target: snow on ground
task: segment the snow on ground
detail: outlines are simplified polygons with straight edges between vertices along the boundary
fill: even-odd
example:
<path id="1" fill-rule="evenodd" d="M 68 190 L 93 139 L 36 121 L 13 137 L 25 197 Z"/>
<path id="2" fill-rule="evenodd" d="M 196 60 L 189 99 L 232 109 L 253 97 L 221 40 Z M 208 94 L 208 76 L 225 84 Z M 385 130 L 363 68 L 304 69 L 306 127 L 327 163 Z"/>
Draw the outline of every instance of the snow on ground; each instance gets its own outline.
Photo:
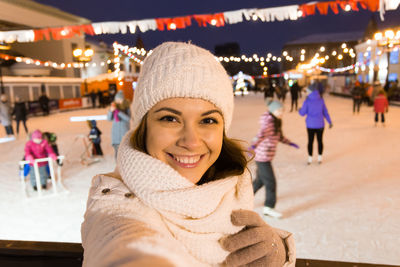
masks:
<path id="1" fill-rule="evenodd" d="M 294 233 L 298 257 L 302 258 L 400 265 L 400 257 L 398 253 L 400 245 L 400 193 L 400 163 L 399 159 L 400 145 L 400 107 L 390 107 L 385 128 L 381 126 L 374 127 L 372 107 L 362 106 L 360 115 L 352 115 L 352 100 L 326 96 L 327 105 L 335 127 L 324 130 L 324 163 L 306 166 L 306 131 L 304 119 L 295 112 L 289 113 L 290 98 L 286 100 L 283 127 L 285 136 L 300 145 L 300 150 L 281 144 L 273 163 L 278 182 L 278 200 L 276 208 L 285 214 L 281 220 L 265 217 L 266 221 L 272 225 Z M 68 157 L 63 169 L 63 179 L 69 193 L 32 199 L 26 199 L 22 193 L 17 164 L 22 157 L 26 136 L 23 132 L 16 141 L 0 144 L 0 181 L 1 185 L 0 204 L 0 239 L 72 242 L 80 242 L 80 226 L 83 217 L 88 190 L 91 179 L 95 174 L 112 171 L 114 167 L 113 151 L 110 142 L 111 123 L 107 121 L 98 121 L 98 127 L 103 132 L 102 148 L 106 155 L 102 161 L 86 167 L 80 164 L 79 157 L 84 150 L 82 141 L 75 136 L 89 133 L 89 128 L 85 122 L 69 122 L 70 116 L 98 115 L 106 114 L 106 109 L 93 109 L 58 113 L 45 117 L 36 117 L 28 119 L 28 126 L 30 130 L 38 129 L 57 132 L 59 150 Z M 262 94 L 236 98 L 234 120 L 229 135 L 249 142 L 258 130 L 258 119 L 265 109 Z M 264 199 L 264 192 L 262 188 L 256 195 L 255 210 L 261 213 Z M 253 161 L 249 166 L 254 174 L 255 166 Z M 5 135 L 4 130 L 0 130 L 0 137 Z"/>

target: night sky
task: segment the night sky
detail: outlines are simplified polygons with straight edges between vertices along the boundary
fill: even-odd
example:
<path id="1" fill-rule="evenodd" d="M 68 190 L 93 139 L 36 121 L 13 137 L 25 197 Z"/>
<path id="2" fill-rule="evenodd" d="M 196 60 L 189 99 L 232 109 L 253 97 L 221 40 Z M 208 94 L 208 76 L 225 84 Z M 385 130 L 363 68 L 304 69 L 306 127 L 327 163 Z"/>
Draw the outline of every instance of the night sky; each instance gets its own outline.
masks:
<path id="1" fill-rule="evenodd" d="M 146 49 L 151 49 L 165 41 L 186 41 L 191 40 L 193 43 L 213 51 L 215 45 L 238 41 L 242 53 L 249 55 L 256 53 L 263 56 L 268 52 L 278 54 L 285 43 L 309 35 L 318 33 L 364 31 L 371 16 L 375 16 L 382 27 L 400 25 L 400 10 L 386 12 L 385 22 L 380 22 L 378 12 L 373 13 L 359 9 L 359 12 L 348 12 L 340 11 L 339 15 L 334 15 L 330 10 L 328 16 L 316 15 L 293 21 L 274 22 L 248 21 L 231 25 L 227 24 L 223 27 L 198 27 L 196 22 L 192 19 L 192 26 L 174 31 L 148 31 L 140 34 Z M 186 1 L 170 0 L 155 1 L 151 0 L 138 1 L 116 0 L 35 0 L 37 2 L 53 6 L 70 13 L 87 18 L 93 22 L 138 20 L 143 19 L 181 16 L 195 14 L 215 13 L 246 8 L 262 8 L 306 3 L 311 1 L 266 0 L 231 0 L 227 1 L 215 0 Z M 111 44 L 114 40 L 127 45 L 134 45 L 137 37 L 137 33 L 124 35 L 120 34 L 99 35 L 94 38 Z"/>

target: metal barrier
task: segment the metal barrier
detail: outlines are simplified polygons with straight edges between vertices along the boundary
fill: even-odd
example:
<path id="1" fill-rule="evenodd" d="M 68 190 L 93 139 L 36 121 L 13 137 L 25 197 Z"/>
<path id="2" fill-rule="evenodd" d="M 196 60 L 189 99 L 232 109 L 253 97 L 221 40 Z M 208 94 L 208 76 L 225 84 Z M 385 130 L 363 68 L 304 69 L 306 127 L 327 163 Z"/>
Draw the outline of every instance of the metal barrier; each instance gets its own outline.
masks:
<path id="1" fill-rule="evenodd" d="M 80 243 L 42 242 L 22 241 L 4 240 L 0 240 L 0 266 L 11 267 L 34 267 L 38 266 L 43 267 L 68 267 L 77 267 L 82 265 L 83 257 L 83 249 Z M 393 265 L 370 264 L 364 263 L 358 263 L 334 261 L 313 260 L 307 259 L 296 259 L 296 267 L 396 267 Z"/>
<path id="2" fill-rule="evenodd" d="M 49 157 L 44 158 L 36 159 L 34 161 L 34 169 L 37 188 L 38 192 L 38 196 L 41 197 L 42 195 L 42 190 L 40 180 L 40 175 L 38 167 L 38 163 L 41 162 L 48 162 L 48 164 L 50 172 L 50 176 L 52 183 L 53 193 L 57 195 L 58 191 L 57 186 L 59 186 L 66 191 L 67 191 L 63 185 L 62 183 L 61 176 L 61 168 L 59 165 L 57 168 L 57 176 L 58 184 L 56 180 L 53 164 L 53 160 Z M 23 193 L 27 196 L 26 189 L 25 177 L 23 172 L 20 173 L 20 174 L 22 189 Z M 29 164 L 30 162 L 25 160 L 19 162 L 21 169 L 23 169 L 25 164 Z M 61 165 L 64 159 L 64 156 L 58 156 L 57 158 L 60 162 Z"/>

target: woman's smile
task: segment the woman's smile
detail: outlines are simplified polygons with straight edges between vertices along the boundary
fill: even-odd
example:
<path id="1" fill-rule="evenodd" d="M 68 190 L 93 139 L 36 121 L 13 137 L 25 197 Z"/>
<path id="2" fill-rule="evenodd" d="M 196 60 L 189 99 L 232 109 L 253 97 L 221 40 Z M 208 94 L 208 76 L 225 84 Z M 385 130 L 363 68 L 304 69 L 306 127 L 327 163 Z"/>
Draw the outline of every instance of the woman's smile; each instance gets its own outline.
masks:
<path id="1" fill-rule="evenodd" d="M 206 154 L 188 155 L 179 155 L 168 153 L 167 153 L 176 165 L 183 168 L 194 168 L 198 166 L 201 162 L 201 161 Z"/>

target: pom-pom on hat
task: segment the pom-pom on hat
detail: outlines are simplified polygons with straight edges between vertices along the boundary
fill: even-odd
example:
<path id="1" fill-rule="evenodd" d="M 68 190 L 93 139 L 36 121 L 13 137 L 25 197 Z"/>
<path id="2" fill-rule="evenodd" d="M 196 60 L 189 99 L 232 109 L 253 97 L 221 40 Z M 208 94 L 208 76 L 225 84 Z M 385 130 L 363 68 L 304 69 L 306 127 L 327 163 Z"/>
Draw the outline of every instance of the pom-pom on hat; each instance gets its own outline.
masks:
<path id="1" fill-rule="evenodd" d="M 124 95 L 122 90 L 119 90 L 116 94 L 114 98 L 114 101 L 119 100 L 124 100 Z"/>
<path id="2" fill-rule="evenodd" d="M 133 119 L 132 126 L 134 130 L 137 127 L 145 114 L 156 104 L 161 101 L 170 98 L 198 98 L 206 100 L 212 103 L 221 110 L 224 118 L 225 131 L 227 131 L 231 123 L 233 112 L 233 90 L 231 82 L 223 67 L 209 51 L 189 43 L 177 42 L 167 42 L 156 47 L 153 51 L 144 61 L 139 77 L 131 110 L 133 115 Z"/>
<path id="3" fill-rule="evenodd" d="M 34 139 L 42 139 L 42 134 L 40 130 L 36 130 L 32 133 L 31 138 Z"/>
<path id="4" fill-rule="evenodd" d="M 282 108 L 282 106 L 281 102 L 277 101 L 272 101 L 268 103 L 268 109 L 270 113 L 274 113 L 277 110 L 281 108 Z"/>

